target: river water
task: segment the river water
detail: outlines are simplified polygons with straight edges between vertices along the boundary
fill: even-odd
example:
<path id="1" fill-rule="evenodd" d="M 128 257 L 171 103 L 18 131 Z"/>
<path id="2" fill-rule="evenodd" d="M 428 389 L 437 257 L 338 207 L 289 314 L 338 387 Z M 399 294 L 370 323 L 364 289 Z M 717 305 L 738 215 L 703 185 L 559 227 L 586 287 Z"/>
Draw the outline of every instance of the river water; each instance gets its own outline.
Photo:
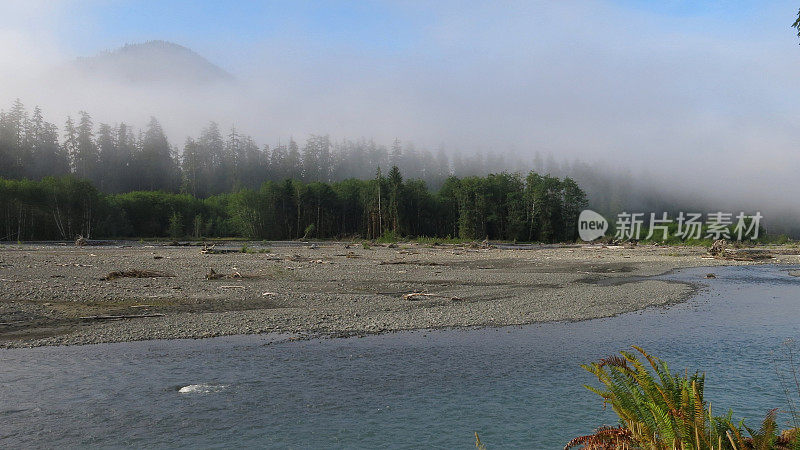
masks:
<path id="1" fill-rule="evenodd" d="M 561 448 L 570 438 L 616 420 L 611 410 L 604 411 L 600 399 L 582 386 L 594 380 L 578 366 L 636 344 L 670 362 L 672 370 L 696 369 L 707 372 L 706 398 L 719 413 L 732 407 L 735 416 L 756 425 L 769 408 L 787 408 L 786 396 L 775 370 L 788 371 L 784 340 L 800 336 L 800 279 L 788 275 L 786 267 L 759 266 L 684 270 L 663 278 L 703 283 L 704 287 L 688 302 L 663 309 L 652 309 L 611 318 L 572 323 L 553 323 L 504 328 L 404 332 L 363 338 L 331 339 L 276 343 L 273 336 L 245 336 L 198 340 L 155 341 L 70 347 L 0 350 L 0 447 L 213 447 L 368 448 L 473 448 L 475 430 L 490 448 Z M 716 273 L 717 279 L 703 280 L 708 271 Z"/>

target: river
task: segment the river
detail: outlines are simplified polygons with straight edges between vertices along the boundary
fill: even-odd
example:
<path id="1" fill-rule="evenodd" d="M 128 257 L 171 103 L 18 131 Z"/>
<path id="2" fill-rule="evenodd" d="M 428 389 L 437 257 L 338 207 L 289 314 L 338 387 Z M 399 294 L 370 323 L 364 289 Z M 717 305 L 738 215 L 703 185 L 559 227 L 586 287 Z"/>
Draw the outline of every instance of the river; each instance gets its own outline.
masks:
<path id="1" fill-rule="evenodd" d="M 707 372 L 706 398 L 718 413 L 732 407 L 735 416 L 755 426 L 770 408 L 787 408 L 787 400 L 776 370 L 787 371 L 785 339 L 800 337 L 800 279 L 789 275 L 786 267 L 754 266 L 689 269 L 662 276 L 675 281 L 700 282 L 704 286 L 689 302 L 607 318 L 573 323 L 548 323 L 517 327 L 402 332 L 358 338 L 279 342 L 275 336 L 239 336 L 200 340 L 153 341 L 68 347 L 0 350 L 0 447 L 219 447 L 362 448 L 473 448 L 475 431 L 490 448 L 560 448 L 575 435 L 590 433 L 595 426 L 617 423 L 611 410 L 603 410 L 601 400 L 582 386 L 594 380 L 578 366 L 636 344 L 669 362 L 672 370 L 696 369 Z M 706 272 L 715 272 L 717 279 L 704 280 Z"/>

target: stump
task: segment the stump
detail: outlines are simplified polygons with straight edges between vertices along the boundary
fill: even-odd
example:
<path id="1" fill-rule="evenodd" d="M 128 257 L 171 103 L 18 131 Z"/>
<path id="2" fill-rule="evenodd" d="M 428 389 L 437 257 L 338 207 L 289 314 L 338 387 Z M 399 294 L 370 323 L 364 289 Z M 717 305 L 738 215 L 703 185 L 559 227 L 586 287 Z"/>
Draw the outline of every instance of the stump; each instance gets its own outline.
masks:
<path id="1" fill-rule="evenodd" d="M 724 239 L 721 239 L 714 241 L 712 245 L 708 251 L 709 254 L 715 257 L 720 257 L 724 255 L 726 250 L 727 245 L 727 241 Z"/>

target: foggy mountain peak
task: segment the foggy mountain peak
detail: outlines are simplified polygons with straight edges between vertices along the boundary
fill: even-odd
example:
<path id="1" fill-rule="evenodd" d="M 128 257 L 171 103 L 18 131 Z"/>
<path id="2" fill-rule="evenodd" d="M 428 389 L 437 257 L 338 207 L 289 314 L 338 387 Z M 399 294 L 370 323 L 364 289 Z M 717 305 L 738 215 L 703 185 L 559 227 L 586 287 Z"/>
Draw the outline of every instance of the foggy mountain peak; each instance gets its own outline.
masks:
<path id="1" fill-rule="evenodd" d="M 76 70 L 86 76 L 104 78 L 110 81 L 138 84 L 165 84 L 182 83 L 201 84 L 226 83 L 235 80 L 231 74 L 190 49 L 175 43 L 161 40 L 153 40 L 148 42 L 128 44 L 115 50 L 105 51 L 90 57 L 80 57 L 73 63 Z"/>

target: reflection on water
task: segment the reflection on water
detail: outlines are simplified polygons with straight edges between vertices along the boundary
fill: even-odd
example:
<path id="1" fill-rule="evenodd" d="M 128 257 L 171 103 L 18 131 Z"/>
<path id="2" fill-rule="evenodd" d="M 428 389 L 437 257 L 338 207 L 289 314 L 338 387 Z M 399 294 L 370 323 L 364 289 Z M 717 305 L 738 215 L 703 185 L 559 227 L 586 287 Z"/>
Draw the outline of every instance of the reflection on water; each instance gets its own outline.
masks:
<path id="1" fill-rule="evenodd" d="M 735 414 L 755 424 L 769 408 L 786 406 L 771 357 L 782 358 L 781 342 L 800 335 L 800 279 L 789 276 L 784 268 L 762 266 L 687 270 L 664 278 L 704 282 L 707 286 L 692 301 L 665 309 L 654 309 L 607 319 L 573 323 L 552 323 L 512 328 L 407 332 L 361 338 L 293 342 L 269 345 L 269 337 L 257 336 L 191 341 L 165 341 L 0 351 L 0 446 L 224 446 L 233 444 L 255 446 L 399 448 L 410 447 L 469 448 L 474 430 L 480 432 L 483 441 L 493 447 L 562 448 L 566 441 L 603 423 L 616 423 L 612 412 L 602 410 L 601 401 L 581 386 L 594 380 L 577 366 L 635 344 L 670 362 L 673 370 L 696 368 L 707 372 L 707 395 L 717 412 L 733 407 Z M 709 270 L 718 274 L 716 279 L 702 280 Z"/>

